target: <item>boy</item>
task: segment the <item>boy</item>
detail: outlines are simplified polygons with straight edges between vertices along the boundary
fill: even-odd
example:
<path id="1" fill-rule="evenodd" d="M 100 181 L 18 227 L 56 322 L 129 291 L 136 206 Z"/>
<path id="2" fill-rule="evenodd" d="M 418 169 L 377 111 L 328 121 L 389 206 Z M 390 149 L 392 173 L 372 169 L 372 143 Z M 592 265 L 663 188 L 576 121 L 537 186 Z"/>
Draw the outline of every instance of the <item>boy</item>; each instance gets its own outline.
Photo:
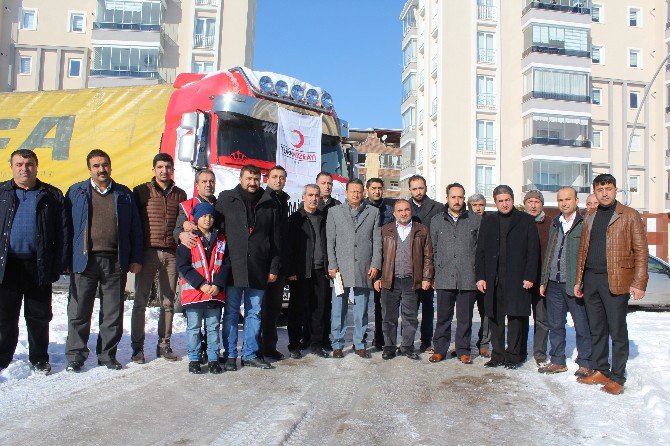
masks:
<path id="1" fill-rule="evenodd" d="M 195 233 L 198 237 L 195 248 L 190 249 L 181 243 L 177 249 L 177 267 L 180 275 L 181 299 L 187 319 L 187 351 L 189 359 L 189 373 L 202 373 L 199 360 L 201 352 L 200 328 L 204 319 L 207 336 L 207 355 L 209 362 L 209 373 L 220 374 L 222 369 L 218 362 L 218 352 L 220 348 L 220 324 L 222 308 L 225 301 L 225 288 L 230 266 L 226 250 L 226 237 L 213 228 L 215 209 L 211 204 L 203 202 L 196 205 L 191 212 L 197 225 Z"/>

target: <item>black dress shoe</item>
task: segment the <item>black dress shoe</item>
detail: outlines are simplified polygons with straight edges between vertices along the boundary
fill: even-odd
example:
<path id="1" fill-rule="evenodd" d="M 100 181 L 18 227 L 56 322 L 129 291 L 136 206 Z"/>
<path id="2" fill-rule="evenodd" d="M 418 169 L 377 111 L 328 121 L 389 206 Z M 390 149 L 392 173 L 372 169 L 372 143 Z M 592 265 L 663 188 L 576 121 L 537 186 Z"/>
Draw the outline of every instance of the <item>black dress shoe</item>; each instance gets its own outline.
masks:
<path id="1" fill-rule="evenodd" d="M 328 352 L 332 352 L 333 350 L 332 344 L 329 342 L 324 342 L 323 345 L 323 350 L 327 351 Z"/>
<path id="2" fill-rule="evenodd" d="M 274 369 L 274 367 L 266 362 L 262 359 L 261 359 L 257 357 L 249 360 L 242 360 L 240 365 L 245 366 L 259 368 L 267 370 L 268 369 Z"/>
<path id="3" fill-rule="evenodd" d="M 276 360 L 280 360 L 284 359 L 284 355 L 280 352 L 278 350 L 274 349 L 275 350 L 269 350 L 263 353 L 264 358 Z"/>
<path id="4" fill-rule="evenodd" d="M 384 360 L 388 360 L 393 359 L 396 355 L 394 351 L 388 350 L 384 350 L 382 354 L 382 359 Z"/>
<path id="5" fill-rule="evenodd" d="M 329 358 L 330 356 L 331 355 L 322 348 L 315 348 L 313 349 L 312 350 L 312 354 L 324 358 Z"/>
<path id="6" fill-rule="evenodd" d="M 505 365 L 505 363 L 503 362 L 491 359 L 492 360 L 490 360 L 484 364 L 485 367 L 492 368 L 500 367 Z"/>
<path id="7" fill-rule="evenodd" d="M 519 363 L 511 361 L 507 361 L 503 364 L 506 369 L 513 370 L 517 369 L 519 367 Z"/>
<path id="8" fill-rule="evenodd" d="M 237 369 L 237 362 L 236 358 L 225 358 L 224 369 L 226 371 L 236 371 Z"/>
<path id="9" fill-rule="evenodd" d="M 156 356 L 158 357 L 162 357 L 167 360 L 172 361 L 177 361 L 179 358 L 173 351 L 169 345 L 167 346 L 157 346 L 156 352 Z"/>
<path id="10" fill-rule="evenodd" d="M 47 361 L 39 361 L 37 362 L 32 364 L 32 368 L 37 372 L 45 375 L 49 374 L 51 370 L 51 366 L 49 362 Z"/>
<path id="11" fill-rule="evenodd" d="M 291 350 L 290 353 L 289 357 L 292 359 L 300 359 L 302 358 L 302 354 L 300 350 Z"/>
<path id="12" fill-rule="evenodd" d="M 111 359 L 105 361 L 101 360 L 98 360 L 98 365 L 101 366 L 106 366 L 108 369 L 113 370 L 120 370 L 123 368 L 122 364 L 118 362 L 115 358 L 109 358 Z"/>
<path id="13" fill-rule="evenodd" d="M 145 358 L 144 353 L 142 349 L 133 349 L 133 351 L 131 357 L 131 361 L 138 364 L 144 364 L 145 362 Z"/>
<path id="14" fill-rule="evenodd" d="M 76 361 L 72 361 L 67 364 L 66 371 L 71 372 L 77 373 L 80 372 L 83 366 L 83 362 Z"/>
<path id="15" fill-rule="evenodd" d="M 202 372 L 201 366 L 199 361 L 190 361 L 189 364 L 188 368 L 188 372 L 192 374 L 201 374 Z"/>
<path id="16" fill-rule="evenodd" d="M 401 351 L 400 354 L 401 355 L 413 360 L 421 360 L 420 355 L 412 351 Z"/>
<path id="17" fill-rule="evenodd" d="M 223 370 L 220 365 L 217 361 L 213 361 L 209 363 L 209 373 L 212 374 L 220 374 L 224 371 Z"/>

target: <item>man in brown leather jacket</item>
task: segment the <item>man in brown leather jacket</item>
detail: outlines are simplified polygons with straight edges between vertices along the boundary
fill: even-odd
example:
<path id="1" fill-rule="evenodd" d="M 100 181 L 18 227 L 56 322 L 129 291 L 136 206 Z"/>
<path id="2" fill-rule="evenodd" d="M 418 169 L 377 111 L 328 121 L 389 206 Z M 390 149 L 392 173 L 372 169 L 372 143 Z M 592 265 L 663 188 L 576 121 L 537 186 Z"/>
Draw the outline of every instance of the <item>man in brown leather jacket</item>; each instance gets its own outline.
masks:
<path id="1" fill-rule="evenodd" d="M 629 344 L 626 320 L 628 299 L 643 299 L 648 281 L 648 248 L 645 228 L 638 212 L 616 201 L 616 180 L 611 174 L 600 174 L 593 181 L 594 192 L 599 203 L 598 208 L 585 217 L 580 244 L 574 293 L 577 298 L 584 298 L 592 336 L 592 360 L 596 371 L 592 374 L 577 380 L 583 384 L 603 384 L 602 390 L 613 395 L 622 393 L 625 380 L 625 370 L 629 352 Z M 608 363 L 609 349 L 609 337 L 612 337 L 612 366 Z"/>
<path id="2" fill-rule="evenodd" d="M 400 198 L 394 204 L 393 211 L 394 221 L 382 226 L 382 255 L 383 261 L 381 278 L 374 283 L 374 289 L 381 292 L 381 299 L 383 323 L 384 345 L 382 359 L 389 360 L 396 356 L 397 344 L 397 331 L 399 308 L 402 307 L 402 340 L 399 353 L 411 359 L 420 359 L 419 355 L 412 350 L 418 325 L 418 291 L 430 289 L 434 273 L 432 248 L 428 228 L 420 223 L 412 221 L 412 210 L 409 201 Z"/>

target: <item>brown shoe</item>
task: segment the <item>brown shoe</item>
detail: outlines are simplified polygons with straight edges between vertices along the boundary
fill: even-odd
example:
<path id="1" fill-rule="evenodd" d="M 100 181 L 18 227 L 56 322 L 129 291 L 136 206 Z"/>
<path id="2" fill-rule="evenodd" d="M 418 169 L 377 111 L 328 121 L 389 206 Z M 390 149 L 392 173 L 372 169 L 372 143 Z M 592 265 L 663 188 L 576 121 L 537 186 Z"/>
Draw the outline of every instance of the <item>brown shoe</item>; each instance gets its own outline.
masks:
<path id="1" fill-rule="evenodd" d="M 344 357 L 343 350 L 341 349 L 334 349 L 332 353 L 332 357 L 340 359 Z"/>
<path id="2" fill-rule="evenodd" d="M 578 378 L 577 381 L 583 384 L 593 385 L 596 384 L 601 384 L 605 385 L 612 381 L 606 376 L 599 371 L 596 371 L 590 375 L 582 378 Z"/>
<path id="3" fill-rule="evenodd" d="M 461 355 L 459 358 L 460 361 L 464 364 L 472 364 L 473 362 L 470 356 L 471 355 Z"/>
<path id="4" fill-rule="evenodd" d="M 609 382 L 602 387 L 601 390 L 609 394 L 614 395 L 618 395 L 624 392 L 624 386 L 620 384 L 610 380 L 610 382 Z"/>
<path id="5" fill-rule="evenodd" d="M 538 370 L 539 373 L 550 374 L 554 374 L 558 373 L 565 372 L 569 369 L 564 365 L 555 364 L 550 362 L 550 363 L 545 366 L 540 367 Z"/>
<path id="6" fill-rule="evenodd" d="M 433 363 L 437 363 L 443 360 L 445 356 L 437 353 L 435 353 L 431 355 L 429 359 L 429 362 Z"/>
<path id="7" fill-rule="evenodd" d="M 366 359 L 370 359 L 371 357 L 370 353 L 364 348 L 363 349 L 359 349 L 355 350 L 355 353 L 362 358 Z"/>
<path id="8" fill-rule="evenodd" d="M 486 358 L 490 358 L 490 352 L 488 348 L 484 347 L 480 348 L 479 349 L 479 355 L 482 357 Z"/>
<path id="9" fill-rule="evenodd" d="M 586 377 L 592 374 L 593 373 L 593 369 L 585 367 L 579 367 L 579 368 L 575 373 L 574 375 L 578 377 Z"/>

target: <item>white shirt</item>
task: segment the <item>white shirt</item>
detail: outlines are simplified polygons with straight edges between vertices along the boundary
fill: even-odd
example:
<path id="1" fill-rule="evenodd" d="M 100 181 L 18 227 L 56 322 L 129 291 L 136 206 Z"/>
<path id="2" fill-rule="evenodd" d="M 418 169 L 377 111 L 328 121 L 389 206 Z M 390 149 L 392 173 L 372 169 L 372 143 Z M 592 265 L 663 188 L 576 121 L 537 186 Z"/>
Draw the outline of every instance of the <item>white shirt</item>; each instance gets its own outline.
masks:
<path id="1" fill-rule="evenodd" d="M 565 234 L 570 230 L 575 220 L 577 213 L 577 211 L 575 211 L 570 219 L 566 221 L 563 214 L 559 217 L 559 222 L 560 222 L 562 226 L 563 232 Z"/>
<path id="2" fill-rule="evenodd" d="M 99 194 L 104 196 L 110 192 L 112 188 L 112 180 L 110 180 L 110 182 L 106 190 L 104 191 L 101 190 L 95 182 L 91 179 L 90 181 L 92 186 Z"/>
<path id="3" fill-rule="evenodd" d="M 400 240 L 404 242 L 410 233 L 412 228 L 412 220 L 410 220 L 410 222 L 405 226 L 400 225 L 397 221 L 396 226 L 398 234 L 400 238 Z"/>

